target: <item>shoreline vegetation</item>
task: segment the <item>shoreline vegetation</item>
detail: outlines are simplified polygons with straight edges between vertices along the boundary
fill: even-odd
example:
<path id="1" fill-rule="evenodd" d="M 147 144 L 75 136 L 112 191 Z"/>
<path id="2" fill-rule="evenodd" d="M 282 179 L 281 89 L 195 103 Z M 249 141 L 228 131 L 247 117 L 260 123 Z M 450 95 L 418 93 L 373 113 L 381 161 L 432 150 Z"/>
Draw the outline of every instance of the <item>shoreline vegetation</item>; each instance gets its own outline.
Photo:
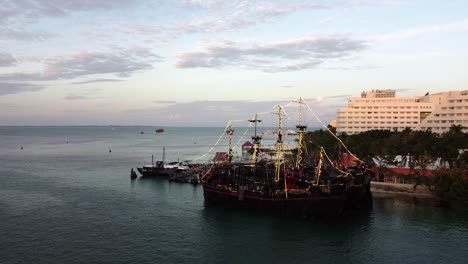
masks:
<path id="1" fill-rule="evenodd" d="M 343 133 L 337 135 L 349 149 L 363 161 L 368 168 L 372 168 L 376 173 L 377 177 L 372 183 L 372 189 L 377 193 L 383 193 L 399 195 L 408 195 L 432 197 L 438 200 L 441 205 L 456 208 L 462 208 L 468 211 L 468 134 L 463 131 L 464 127 L 457 125 L 452 125 L 448 131 L 441 134 L 435 133 L 430 130 L 420 131 L 414 131 L 408 128 L 401 131 L 379 130 L 373 130 L 351 135 Z M 325 130 L 310 131 L 306 136 L 306 147 L 308 154 L 316 153 L 323 146 L 333 160 L 337 160 L 340 156 L 344 152 L 330 133 Z M 390 167 L 396 168 L 401 167 L 403 162 L 410 173 L 397 173 L 390 171 Z M 336 134 L 335 128 L 329 127 L 330 131 Z M 397 157 L 404 157 L 404 160 L 397 161 Z M 384 182 L 392 178 L 392 183 Z"/>

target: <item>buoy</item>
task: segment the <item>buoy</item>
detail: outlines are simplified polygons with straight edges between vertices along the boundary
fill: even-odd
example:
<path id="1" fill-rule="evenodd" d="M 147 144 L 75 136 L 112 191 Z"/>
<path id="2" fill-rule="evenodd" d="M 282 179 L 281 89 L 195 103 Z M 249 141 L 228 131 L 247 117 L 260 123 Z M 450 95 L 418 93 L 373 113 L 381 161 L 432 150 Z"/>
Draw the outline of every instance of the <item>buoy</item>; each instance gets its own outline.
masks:
<path id="1" fill-rule="evenodd" d="M 110 148 L 109 151 L 110 154 L 112 152 Z"/>
<path id="2" fill-rule="evenodd" d="M 22 144 L 20 149 L 23 150 L 23 146 Z"/>

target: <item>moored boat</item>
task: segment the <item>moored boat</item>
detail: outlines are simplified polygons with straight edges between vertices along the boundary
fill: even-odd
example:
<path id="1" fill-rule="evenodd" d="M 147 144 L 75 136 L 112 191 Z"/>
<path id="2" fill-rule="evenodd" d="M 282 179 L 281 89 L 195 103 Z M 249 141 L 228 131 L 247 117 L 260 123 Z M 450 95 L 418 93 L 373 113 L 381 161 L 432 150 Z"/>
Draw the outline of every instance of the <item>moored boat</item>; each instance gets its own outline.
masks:
<path id="1" fill-rule="evenodd" d="M 177 172 L 188 170 L 188 166 L 185 165 L 181 162 L 171 162 L 166 164 L 165 159 L 165 148 L 163 148 L 163 160 L 154 162 L 154 157 L 152 154 L 152 160 L 151 164 L 145 165 L 141 167 L 137 167 L 138 172 L 140 172 L 144 177 L 148 177 L 163 176 L 167 177 Z"/>
<path id="2" fill-rule="evenodd" d="M 348 211 L 362 210 L 366 211 L 372 208 L 372 196 L 370 190 L 371 172 L 362 167 L 340 168 L 328 159 L 328 155 L 322 147 L 319 159 L 304 160 L 303 147 L 304 136 L 307 126 L 300 124 L 296 126 L 299 138 L 296 159 L 289 159 L 282 153 L 283 145 L 281 125 L 282 107 L 278 106 L 280 120 L 276 148 L 276 158 L 268 160 L 258 160 L 260 149 L 261 136 L 255 134 L 252 138 L 254 143 L 253 160 L 246 162 L 232 162 L 232 146 L 229 145 L 228 160 L 214 164 L 204 175 L 201 180 L 203 187 L 204 197 L 206 202 L 223 206 L 231 206 L 264 210 L 290 214 L 300 214 L 305 216 L 320 215 L 330 215 L 335 216 Z M 248 121 L 255 122 L 255 127 L 258 121 L 257 118 Z M 233 133 L 227 133 L 230 137 Z"/>

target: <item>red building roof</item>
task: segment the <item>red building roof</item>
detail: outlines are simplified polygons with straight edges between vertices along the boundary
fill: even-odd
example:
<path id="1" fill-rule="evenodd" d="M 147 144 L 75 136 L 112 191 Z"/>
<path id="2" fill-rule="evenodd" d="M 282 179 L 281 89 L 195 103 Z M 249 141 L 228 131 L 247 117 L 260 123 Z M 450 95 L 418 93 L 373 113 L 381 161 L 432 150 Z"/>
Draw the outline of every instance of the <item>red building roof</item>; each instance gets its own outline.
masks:
<path id="1" fill-rule="evenodd" d="M 249 141 L 247 141 L 242 145 L 242 149 L 249 148 L 253 147 L 255 145 Z"/>

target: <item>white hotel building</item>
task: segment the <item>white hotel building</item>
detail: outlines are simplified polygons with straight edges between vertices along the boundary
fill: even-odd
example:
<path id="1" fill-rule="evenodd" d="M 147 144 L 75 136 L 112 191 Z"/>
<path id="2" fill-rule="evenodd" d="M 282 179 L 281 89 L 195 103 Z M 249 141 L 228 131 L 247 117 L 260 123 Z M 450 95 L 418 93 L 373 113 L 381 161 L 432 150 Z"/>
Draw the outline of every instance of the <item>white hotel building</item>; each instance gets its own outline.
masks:
<path id="1" fill-rule="evenodd" d="M 468 132 L 468 90 L 462 91 L 455 91 L 445 92 L 418 97 L 396 97 L 396 90 L 371 90 L 373 91 L 361 93 L 361 98 L 350 98 L 348 101 L 348 108 L 344 108 L 338 109 L 337 114 L 336 127 L 338 133 L 342 133 L 353 134 L 375 129 L 381 129 L 392 130 L 396 129 L 400 131 L 408 127 L 414 130 L 423 130 L 430 129 L 434 132 L 441 133 L 448 131 L 450 126 L 455 125 L 460 125 L 465 127 L 464 132 Z"/>

